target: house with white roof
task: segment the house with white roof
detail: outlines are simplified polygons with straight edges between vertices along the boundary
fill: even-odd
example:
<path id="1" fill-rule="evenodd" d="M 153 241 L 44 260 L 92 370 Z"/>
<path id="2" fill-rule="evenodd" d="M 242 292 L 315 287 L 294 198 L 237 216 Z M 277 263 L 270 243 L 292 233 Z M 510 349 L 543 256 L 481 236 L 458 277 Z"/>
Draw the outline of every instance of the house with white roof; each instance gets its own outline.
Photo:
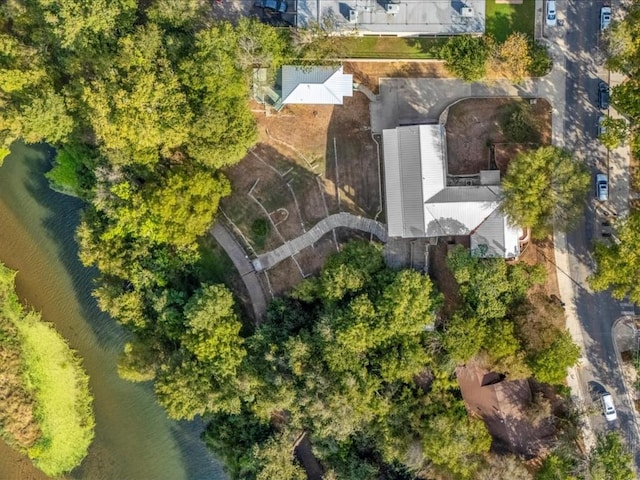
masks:
<path id="1" fill-rule="evenodd" d="M 353 75 L 343 73 L 343 67 L 319 66 L 306 67 L 286 65 L 282 67 L 281 74 L 282 78 L 281 83 L 282 88 L 281 99 L 282 104 L 333 104 L 342 105 L 344 96 L 352 97 L 353 93 Z"/>
<path id="2" fill-rule="evenodd" d="M 509 224 L 499 207 L 503 193 L 500 184 L 500 172 L 496 170 L 479 171 L 479 184 L 457 185 L 448 182 L 445 132 L 442 124 L 405 126 L 383 130 L 383 143 L 386 210 L 389 237 L 413 238 L 451 236 L 469 236 L 472 250 L 480 255 L 515 259 L 519 254 L 519 241 L 523 230 Z"/>
<path id="3" fill-rule="evenodd" d="M 325 20 L 332 24 L 338 33 L 361 35 L 385 35 L 408 36 L 433 35 L 483 34 L 485 30 L 485 18 L 486 0 L 297 0 L 296 27 L 306 27 L 313 23 L 326 24 Z"/>
<path id="4" fill-rule="evenodd" d="M 252 82 L 253 95 L 257 102 L 270 105 L 278 111 L 287 104 L 336 105 L 342 105 L 345 97 L 351 97 L 353 93 L 353 75 L 344 73 L 342 66 L 300 66 L 284 65 L 277 73 L 273 74 L 266 67 L 254 68 Z"/>

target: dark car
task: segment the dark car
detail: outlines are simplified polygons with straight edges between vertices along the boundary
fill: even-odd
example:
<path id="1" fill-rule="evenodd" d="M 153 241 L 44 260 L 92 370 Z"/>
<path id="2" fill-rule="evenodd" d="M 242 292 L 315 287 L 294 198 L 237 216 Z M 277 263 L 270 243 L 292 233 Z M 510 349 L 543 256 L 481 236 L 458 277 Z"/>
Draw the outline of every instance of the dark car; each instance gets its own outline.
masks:
<path id="1" fill-rule="evenodd" d="M 262 8 L 268 9 L 278 13 L 282 14 L 286 13 L 288 6 L 286 0 L 262 0 L 261 5 Z"/>
<path id="2" fill-rule="evenodd" d="M 604 81 L 600 81 L 598 87 L 598 105 L 600 109 L 605 109 L 605 110 L 609 108 L 610 96 L 609 87 Z"/>

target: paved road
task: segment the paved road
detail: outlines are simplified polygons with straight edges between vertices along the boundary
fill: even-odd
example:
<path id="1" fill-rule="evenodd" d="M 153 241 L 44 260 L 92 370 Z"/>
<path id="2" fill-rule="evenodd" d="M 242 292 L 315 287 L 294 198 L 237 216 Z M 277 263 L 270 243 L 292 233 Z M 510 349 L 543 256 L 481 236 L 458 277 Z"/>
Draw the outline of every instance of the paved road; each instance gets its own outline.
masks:
<path id="1" fill-rule="evenodd" d="M 545 30 L 546 38 L 562 49 L 566 57 L 565 111 L 564 116 L 564 146 L 575 153 L 589 168 L 593 176 L 597 172 L 610 173 L 610 201 L 601 206 L 589 195 L 583 220 L 576 229 L 565 237 L 558 238 L 558 248 L 567 250 L 557 252 L 559 275 L 563 297 L 569 296 L 569 315 L 576 314 L 580 330 L 573 333 L 582 337 L 584 349 L 581 367 L 577 370 L 578 384 L 583 390 L 583 398 L 588 400 L 591 396 L 590 389 L 600 390 L 605 389 L 614 395 L 619 415 L 619 421 L 613 425 L 607 423 L 602 416 L 590 416 L 591 427 L 597 432 L 613 428 L 621 428 L 635 454 L 636 465 L 640 468 L 640 439 L 628 395 L 622 380 L 612 336 L 612 326 L 624 313 L 633 311 L 633 306 L 613 299 L 608 292 L 593 293 L 588 287 L 587 279 L 594 267 L 592 252 L 594 242 L 601 239 L 602 222 L 610 219 L 612 214 L 623 216 L 628 212 L 628 150 L 624 148 L 609 153 L 597 140 L 597 118 L 602 112 L 597 107 L 597 85 L 600 80 L 610 81 L 609 75 L 603 64 L 604 57 L 600 49 L 599 10 L 604 2 L 595 0 L 559 0 L 558 5 L 559 17 L 565 25 Z M 613 1 L 614 10 L 618 2 Z"/>

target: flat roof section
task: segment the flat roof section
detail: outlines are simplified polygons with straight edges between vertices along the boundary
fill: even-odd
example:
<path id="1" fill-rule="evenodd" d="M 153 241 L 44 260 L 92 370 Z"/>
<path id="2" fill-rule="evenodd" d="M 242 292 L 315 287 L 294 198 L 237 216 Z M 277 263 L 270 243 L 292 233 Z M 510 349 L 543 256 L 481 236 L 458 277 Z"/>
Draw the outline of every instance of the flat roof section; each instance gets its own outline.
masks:
<path id="1" fill-rule="evenodd" d="M 340 32 L 362 35 L 386 35 L 408 36 L 431 35 L 483 34 L 485 30 L 485 0 L 329 0 L 297 0 L 297 26 L 304 27 L 313 22 L 320 22 L 325 18 L 331 18 Z"/>

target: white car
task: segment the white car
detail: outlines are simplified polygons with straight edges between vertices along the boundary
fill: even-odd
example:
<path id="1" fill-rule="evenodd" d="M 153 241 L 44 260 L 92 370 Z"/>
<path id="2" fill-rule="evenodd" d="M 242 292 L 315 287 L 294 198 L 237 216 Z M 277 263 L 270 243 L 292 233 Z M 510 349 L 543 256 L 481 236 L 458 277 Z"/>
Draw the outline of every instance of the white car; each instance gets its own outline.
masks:
<path id="1" fill-rule="evenodd" d="M 602 406 L 604 411 L 605 417 L 607 421 L 615 421 L 617 418 L 617 414 L 614 406 L 613 401 L 611 394 L 607 393 L 603 393 L 601 397 Z"/>
<path id="2" fill-rule="evenodd" d="M 595 191 L 595 196 L 599 201 L 604 202 L 608 200 L 608 180 L 606 175 L 601 173 L 596 174 Z"/>
<path id="3" fill-rule="evenodd" d="M 556 0 L 547 0 L 546 5 L 546 26 L 556 26 L 557 22 Z"/>
<path id="4" fill-rule="evenodd" d="M 604 121 L 606 120 L 606 116 L 602 115 L 599 115 L 601 116 L 598 116 L 597 127 L 598 125 L 597 133 L 598 131 L 598 136 L 600 136 L 606 132 L 606 126 L 603 125 Z"/>
<path id="5" fill-rule="evenodd" d="M 611 22 L 612 15 L 612 11 L 611 7 L 607 6 L 603 6 L 600 11 L 600 30 L 604 30 L 608 28 Z"/>

